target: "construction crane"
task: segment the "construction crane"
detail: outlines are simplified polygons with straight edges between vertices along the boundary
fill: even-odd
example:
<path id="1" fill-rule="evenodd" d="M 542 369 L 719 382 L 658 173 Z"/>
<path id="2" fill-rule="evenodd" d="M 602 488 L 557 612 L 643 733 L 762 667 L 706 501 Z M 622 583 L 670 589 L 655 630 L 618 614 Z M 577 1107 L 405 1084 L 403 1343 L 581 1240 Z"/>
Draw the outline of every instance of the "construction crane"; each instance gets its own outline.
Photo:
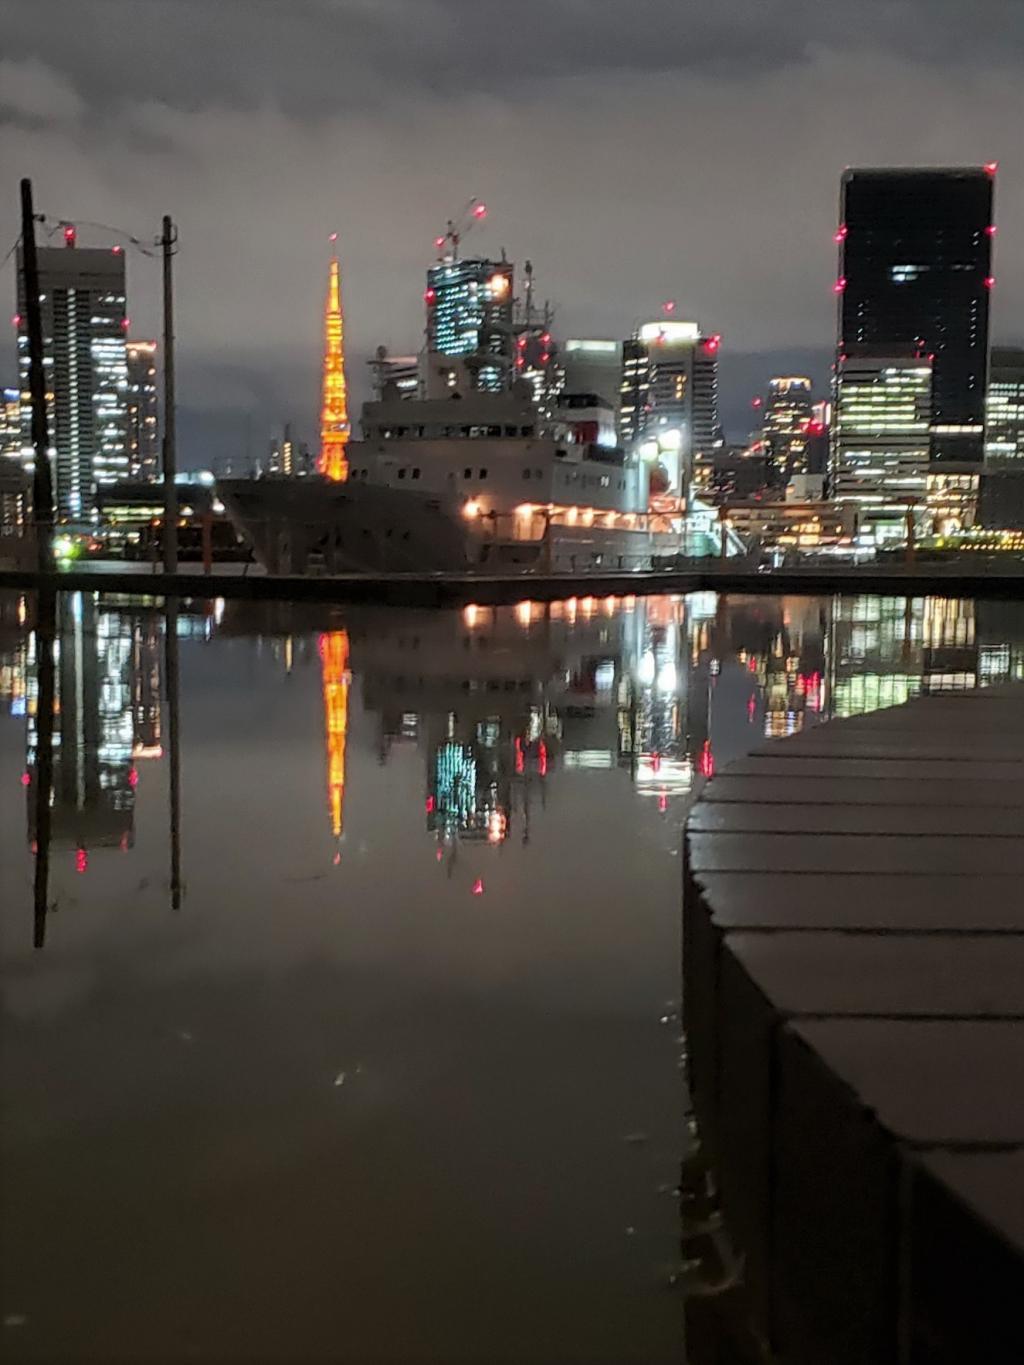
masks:
<path id="1" fill-rule="evenodd" d="M 463 237 L 487 216 L 487 206 L 474 196 L 467 203 L 456 218 L 448 220 L 445 232 L 435 239 L 435 245 L 439 252 L 439 259 L 449 258 L 453 260 L 458 259 L 459 245 Z"/>

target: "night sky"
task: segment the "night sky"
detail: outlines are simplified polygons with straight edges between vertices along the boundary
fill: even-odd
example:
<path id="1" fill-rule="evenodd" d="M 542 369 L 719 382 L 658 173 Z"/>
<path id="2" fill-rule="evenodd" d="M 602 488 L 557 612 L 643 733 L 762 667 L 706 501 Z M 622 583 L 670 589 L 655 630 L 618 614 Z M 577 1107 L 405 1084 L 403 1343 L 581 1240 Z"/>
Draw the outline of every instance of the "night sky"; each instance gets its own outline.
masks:
<path id="1" fill-rule="evenodd" d="M 315 434 L 320 316 L 329 231 L 340 231 L 351 382 L 357 401 L 367 390 L 364 360 L 377 343 L 412 352 L 421 338 L 423 273 L 445 221 L 474 194 L 488 202 L 490 218 L 466 245 L 534 263 L 539 294 L 557 304 L 556 335 L 623 336 L 665 299 L 723 336 L 723 415 L 731 436 L 741 437 L 750 423 L 749 397 L 771 373 L 800 365 L 824 382 L 834 324 L 834 230 L 839 174 L 846 164 L 950 164 L 999 160 L 994 338 L 1024 339 L 1024 158 L 1022 154 L 1024 25 L 1018 0 L 719 0 L 288 0 L 6 0 L 0 44 L 0 258 L 17 235 L 17 177 L 33 176 L 38 208 L 49 215 L 118 225 L 141 238 L 156 236 L 165 211 L 179 221 L 178 310 L 182 463 L 263 451 L 273 424 L 291 418 L 303 436 Z M 157 331 L 159 266 L 133 254 L 128 287 L 133 336 Z M 13 338 L 0 349 L 0 380 L 14 378 Z M 0 272 L 0 295 L 13 302 L 13 268 Z"/>

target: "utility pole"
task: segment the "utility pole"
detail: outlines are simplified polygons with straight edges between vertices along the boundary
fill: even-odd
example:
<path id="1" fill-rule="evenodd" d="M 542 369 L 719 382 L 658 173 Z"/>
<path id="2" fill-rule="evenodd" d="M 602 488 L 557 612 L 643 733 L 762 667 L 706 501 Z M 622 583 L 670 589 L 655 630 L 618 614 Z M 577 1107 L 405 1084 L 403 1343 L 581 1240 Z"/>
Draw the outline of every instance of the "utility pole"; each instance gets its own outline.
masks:
<path id="1" fill-rule="evenodd" d="M 21 180 L 22 242 L 22 266 L 24 283 L 26 324 L 29 346 L 29 382 L 31 405 L 31 435 L 34 454 L 33 507 L 39 572 L 51 573 L 54 567 L 52 542 L 54 517 L 51 471 L 49 461 L 42 325 L 39 292 L 38 263 L 35 236 L 31 180 L 25 178 Z"/>
<path id="2" fill-rule="evenodd" d="M 164 360 L 163 370 L 164 390 L 163 482 L 164 496 L 164 569 L 167 574 L 176 574 L 178 565 L 177 546 L 177 532 L 178 510 L 175 478 L 177 471 L 175 417 L 175 385 L 172 264 L 177 235 L 169 215 L 164 215 L 161 242 L 163 261 Z"/>

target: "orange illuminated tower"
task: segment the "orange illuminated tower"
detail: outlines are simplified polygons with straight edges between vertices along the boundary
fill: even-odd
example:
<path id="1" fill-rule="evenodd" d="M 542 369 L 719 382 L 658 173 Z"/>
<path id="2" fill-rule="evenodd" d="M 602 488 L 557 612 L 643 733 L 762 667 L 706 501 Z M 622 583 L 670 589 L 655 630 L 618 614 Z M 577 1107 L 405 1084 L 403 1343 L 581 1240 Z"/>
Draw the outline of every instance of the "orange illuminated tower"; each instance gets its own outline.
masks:
<path id="1" fill-rule="evenodd" d="M 348 477 L 348 463 L 346 449 L 351 433 L 347 404 L 347 390 L 344 366 L 344 333 L 340 286 L 340 271 L 336 251 L 337 233 L 331 235 L 332 248 L 325 313 L 325 341 L 323 371 L 321 422 L 321 448 L 318 468 L 321 474 L 334 481 L 345 481 Z"/>
<path id="2" fill-rule="evenodd" d="M 322 685 L 324 702 L 328 797 L 332 831 L 335 838 L 340 840 L 343 830 L 343 811 L 345 790 L 349 676 L 349 638 L 346 629 L 320 634 L 319 651 L 322 667 Z M 340 852 L 335 854 L 335 863 L 340 862 Z"/>

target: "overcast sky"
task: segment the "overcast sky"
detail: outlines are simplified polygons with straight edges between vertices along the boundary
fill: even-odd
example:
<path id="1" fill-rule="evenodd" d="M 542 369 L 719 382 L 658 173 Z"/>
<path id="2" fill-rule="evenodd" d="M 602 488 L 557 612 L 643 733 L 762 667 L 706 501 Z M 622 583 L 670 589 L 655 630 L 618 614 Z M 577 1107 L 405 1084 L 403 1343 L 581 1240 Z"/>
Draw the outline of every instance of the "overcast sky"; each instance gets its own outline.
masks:
<path id="1" fill-rule="evenodd" d="M 750 393 L 774 370 L 801 361 L 823 377 L 834 327 L 835 221 L 839 174 L 847 164 L 953 164 L 998 160 L 995 337 L 1024 337 L 1024 153 L 1024 13 L 1015 0 L 526 0 L 6 0 L 0 42 L 0 258 L 17 233 L 17 179 L 31 174 L 41 212 L 116 225 L 142 238 L 155 236 L 166 211 L 181 225 L 177 304 L 186 463 L 201 464 L 245 444 L 262 450 L 272 422 L 290 417 L 308 437 L 315 433 L 321 308 L 329 231 L 340 235 L 351 383 L 365 393 L 364 360 L 377 343 L 411 352 L 421 339 L 423 274 L 445 220 L 476 194 L 491 210 L 472 245 L 534 263 L 539 293 L 557 304 L 556 334 L 622 336 L 666 299 L 723 337 L 723 408 L 737 435 L 748 421 Z M 156 262 L 129 258 L 132 334 L 156 333 L 159 273 Z M 0 350 L 0 377 L 13 376 L 13 342 Z M 6 266 L 0 288 L 13 301 L 13 271 Z"/>

